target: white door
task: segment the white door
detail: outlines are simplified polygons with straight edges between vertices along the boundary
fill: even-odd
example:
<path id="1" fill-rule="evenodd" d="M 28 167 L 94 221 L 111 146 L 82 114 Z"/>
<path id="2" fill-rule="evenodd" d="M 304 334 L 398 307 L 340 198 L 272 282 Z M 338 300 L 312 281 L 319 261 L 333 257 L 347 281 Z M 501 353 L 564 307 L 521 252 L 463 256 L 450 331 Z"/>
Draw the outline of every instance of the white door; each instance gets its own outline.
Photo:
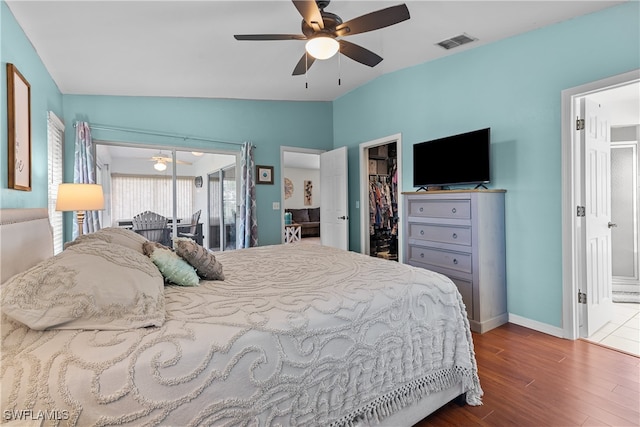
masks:
<path id="1" fill-rule="evenodd" d="M 349 244 L 348 190 L 347 147 L 342 147 L 331 151 L 322 153 L 320 159 L 321 202 L 320 207 L 320 233 L 322 245 L 348 250 Z"/>
<path id="2" fill-rule="evenodd" d="M 609 115 L 603 107 L 594 101 L 584 98 L 581 102 L 581 117 L 585 119 L 584 128 L 581 132 L 584 145 L 585 220 L 586 266 L 585 279 L 585 289 L 580 290 L 586 294 L 586 316 L 581 326 L 581 335 L 588 337 L 599 329 L 610 320 L 613 312 L 612 297 L 611 236 L 611 181 L 610 158 L 610 132 Z"/>

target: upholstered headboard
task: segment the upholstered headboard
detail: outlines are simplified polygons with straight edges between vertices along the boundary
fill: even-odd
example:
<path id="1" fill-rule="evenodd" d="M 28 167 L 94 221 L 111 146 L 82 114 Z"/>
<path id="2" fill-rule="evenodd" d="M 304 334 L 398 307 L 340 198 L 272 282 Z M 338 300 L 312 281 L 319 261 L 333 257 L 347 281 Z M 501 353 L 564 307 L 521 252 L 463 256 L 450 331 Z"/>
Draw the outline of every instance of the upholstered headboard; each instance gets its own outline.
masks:
<path id="1" fill-rule="evenodd" d="M 32 208 L 28 209 L 0 209 L 0 283 L 4 283 L 10 277 L 35 265 L 39 262 L 53 255 L 53 236 L 48 217 L 48 212 L 46 208 Z"/>

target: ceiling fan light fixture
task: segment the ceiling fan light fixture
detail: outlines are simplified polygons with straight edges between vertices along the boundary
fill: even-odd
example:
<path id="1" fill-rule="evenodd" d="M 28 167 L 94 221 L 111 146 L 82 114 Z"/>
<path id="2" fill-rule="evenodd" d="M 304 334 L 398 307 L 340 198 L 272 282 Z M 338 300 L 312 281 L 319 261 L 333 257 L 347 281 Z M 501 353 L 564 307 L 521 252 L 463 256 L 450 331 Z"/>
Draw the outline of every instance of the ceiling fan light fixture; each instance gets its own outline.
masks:
<path id="1" fill-rule="evenodd" d="M 334 38 L 329 36 L 318 36 L 309 40 L 306 44 L 305 48 L 308 53 L 312 56 L 317 59 L 322 60 L 330 58 L 336 54 L 339 49 L 339 45 L 338 41 Z"/>
<path id="2" fill-rule="evenodd" d="M 155 170 L 159 171 L 161 172 L 166 170 L 167 168 L 167 167 L 166 163 L 159 161 L 157 161 L 153 166 Z"/>
<path id="3" fill-rule="evenodd" d="M 199 157 L 203 155 L 205 153 L 201 152 L 193 151 L 190 153 L 194 156 Z"/>

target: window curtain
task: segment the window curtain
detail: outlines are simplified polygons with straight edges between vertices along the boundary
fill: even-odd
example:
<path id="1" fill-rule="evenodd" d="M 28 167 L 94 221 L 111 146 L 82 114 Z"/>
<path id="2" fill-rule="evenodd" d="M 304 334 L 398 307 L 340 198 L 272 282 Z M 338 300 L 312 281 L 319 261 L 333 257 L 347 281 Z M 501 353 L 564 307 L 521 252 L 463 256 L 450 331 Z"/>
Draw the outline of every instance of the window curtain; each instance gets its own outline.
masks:
<path id="1" fill-rule="evenodd" d="M 250 142 L 246 142 L 242 145 L 241 156 L 241 178 L 240 201 L 240 216 L 239 231 L 237 241 L 237 248 L 243 248 L 258 246 L 257 233 L 256 207 L 255 190 L 255 166 L 253 156 L 254 146 Z"/>
<path id="2" fill-rule="evenodd" d="M 76 122 L 74 169 L 74 183 L 79 183 L 96 184 L 95 161 L 95 146 L 92 139 L 89 124 L 86 122 Z M 83 228 L 83 234 L 91 233 L 100 229 L 99 215 L 98 211 L 87 211 L 85 217 Z M 77 217 L 74 214 L 73 238 L 75 239 L 78 235 Z"/>

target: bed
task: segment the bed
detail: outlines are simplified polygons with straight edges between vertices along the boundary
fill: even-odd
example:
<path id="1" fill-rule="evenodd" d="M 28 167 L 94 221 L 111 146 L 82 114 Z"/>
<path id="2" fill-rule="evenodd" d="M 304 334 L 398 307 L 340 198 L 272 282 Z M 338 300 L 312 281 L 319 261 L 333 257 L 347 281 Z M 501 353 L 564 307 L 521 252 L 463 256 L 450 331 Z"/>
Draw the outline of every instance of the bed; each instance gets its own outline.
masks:
<path id="1" fill-rule="evenodd" d="M 162 284 L 159 299 L 145 294 L 145 310 L 116 316 L 108 329 L 98 329 L 85 319 L 76 319 L 58 328 L 37 330 L 16 321 L 15 283 L 21 280 L 36 288 L 35 305 L 47 305 L 46 292 L 57 292 L 51 311 L 66 303 L 58 290 L 47 289 L 49 277 L 72 271 L 70 258 L 79 257 L 76 266 L 77 277 L 97 277 L 104 291 L 129 293 L 130 283 L 115 283 L 122 259 L 134 259 L 138 264 L 120 267 L 135 277 L 141 274 L 157 277 L 133 251 L 118 244 L 119 235 L 105 243 L 80 243 L 64 250 L 67 265 L 59 266 L 60 255 L 52 258 L 51 234 L 46 209 L 0 209 L 0 232 L 2 296 L 2 334 L 0 371 L 2 422 L 8 425 L 131 426 L 270 425 L 293 426 L 412 425 L 459 395 L 472 405 L 480 405 L 482 393 L 478 377 L 472 338 L 461 297 L 450 280 L 434 272 L 318 245 L 305 244 L 268 246 L 218 253 L 214 256 L 223 266 L 225 280 L 203 280 L 191 287 Z M 102 259 L 97 267 L 86 261 L 91 255 Z"/>

